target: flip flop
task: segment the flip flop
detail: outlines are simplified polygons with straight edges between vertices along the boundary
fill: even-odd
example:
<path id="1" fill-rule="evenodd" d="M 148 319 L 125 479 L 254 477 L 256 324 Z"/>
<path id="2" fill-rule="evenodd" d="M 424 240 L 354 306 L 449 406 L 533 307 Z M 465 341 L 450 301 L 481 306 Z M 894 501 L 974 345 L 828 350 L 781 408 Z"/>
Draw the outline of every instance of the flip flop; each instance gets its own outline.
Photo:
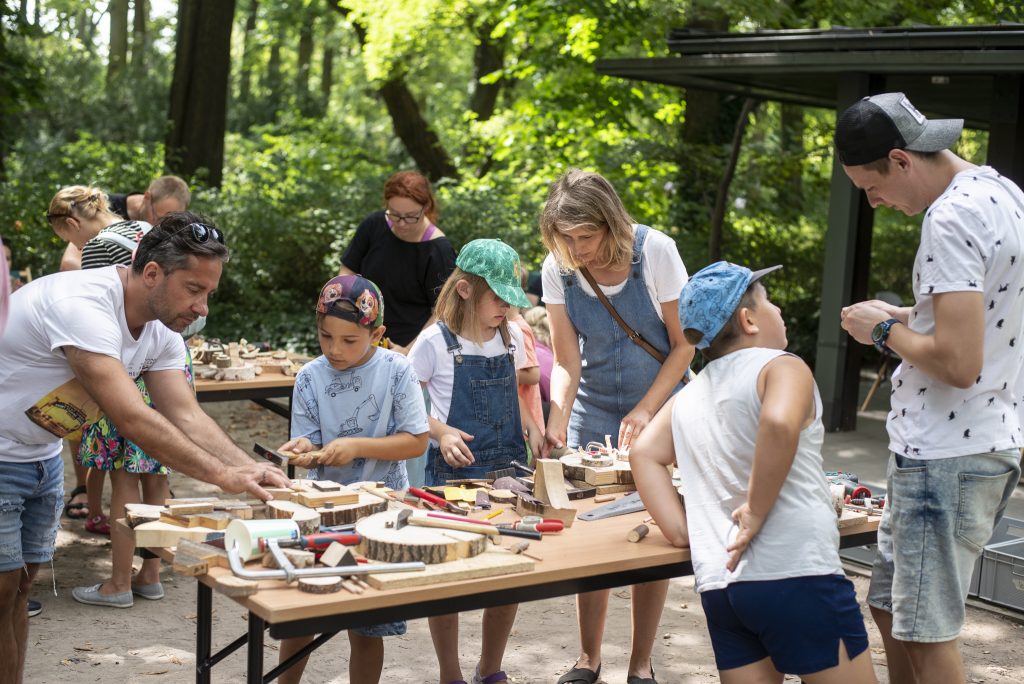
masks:
<path id="1" fill-rule="evenodd" d="M 595 671 L 587 668 L 575 667 L 563 675 L 557 680 L 557 684 L 572 684 L 576 683 L 589 684 L 594 684 L 600 679 L 601 664 Z"/>
<path id="2" fill-rule="evenodd" d="M 70 493 L 67 503 L 64 508 L 64 515 L 70 519 L 86 519 L 89 517 L 88 502 L 72 502 L 76 496 L 87 494 L 87 488 L 83 485 L 78 485 Z"/>

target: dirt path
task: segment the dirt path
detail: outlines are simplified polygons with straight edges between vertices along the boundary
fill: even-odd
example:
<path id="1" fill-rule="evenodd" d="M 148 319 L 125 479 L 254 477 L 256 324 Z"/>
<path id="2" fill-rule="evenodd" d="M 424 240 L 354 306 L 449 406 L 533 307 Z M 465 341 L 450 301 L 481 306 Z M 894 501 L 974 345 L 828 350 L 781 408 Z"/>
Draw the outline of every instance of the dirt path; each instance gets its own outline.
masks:
<path id="1" fill-rule="evenodd" d="M 166 565 L 162 574 L 167 598 L 154 602 L 137 599 L 134 608 L 121 610 L 80 605 L 69 596 L 74 586 L 99 582 L 110 571 L 109 540 L 83 531 L 83 522 L 63 520 L 53 572 L 41 570 L 33 595 L 44 603 L 44 612 L 31 620 L 26 682 L 34 684 L 99 681 L 148 682 L 189 682 L 194 680 L 195 580 L 175 576 Z M 552 683 L 571 665 L 577 650 L 574 602 L 570 597 L 522 604 L 503 667 L 515 683 Z M 714 682 L 717 678 L 702 611 L 690 578 L 673 579 L 653 656 L 659 682 Z M 1024 680 L 1024 633 L 1020 624 L 988 612 L 968 607 L 963 649 L 970 683 L 1018 684 Z M 410 621 L 407 635 L 385 640 L 385 681 L 436 683 L 436 664 L 425 620 Z M 255 439 L 278 445 L 285 437 L 285 421 L 251 404 L 231 402 L 206 406 L 241 446 L 249 447 Z M 605 636 L 603 681 L 616 684 L 625 680 L 628 657 L 630 616 L 627 590 L 613 592 Z M 304 682 L 348 682 L 348 643 L 342 635 L 312 657 Z M 231 600 L 214 595 L 214 648 L 220 648 L 245 632 L 246 612 Z M 479 651 L 479 611 L 462 616 L 461 653 L 465 676 L 470 679 Z M 214 682 L 243 681 L 245 658 L 239 651 L 214 668 Z M 868 617 L 873 659 L 880 682 L 888 682 L 880 638 Z M 172 487 L 178 496 L 206 494 L 214 489 L 180 476 L 172 476 Z M 268 667 L 277 661 L 277 644 L 270 639 L 264 656 Z M 868 580 L 854 577 L 859 596 L 863 602 Z"/>

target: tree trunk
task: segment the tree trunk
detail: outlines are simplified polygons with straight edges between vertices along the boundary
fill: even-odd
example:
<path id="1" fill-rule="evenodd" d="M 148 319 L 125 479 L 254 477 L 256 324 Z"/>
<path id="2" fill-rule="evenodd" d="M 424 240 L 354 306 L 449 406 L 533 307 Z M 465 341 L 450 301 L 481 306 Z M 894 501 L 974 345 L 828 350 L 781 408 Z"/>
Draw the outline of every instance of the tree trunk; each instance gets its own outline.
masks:
<path id="1" fill-rule="evenodd" d="M 169 115 L 171 126 L 166 143 L 165 161 L 168 168 L 189 178 L 202 168 L 207 171 L 206 186 L 219 187 L 222 179 L 230 58 L 230 41 L 235 3 L 231 0 L 212 2 L 200 0 L 179 0 L 174 73 L 171 88 Z"/>
<path id="2" fill-rule="evenodd" d="M 41 24 L 41 20 L 42 0 L 37 0 L 34 4 L 34 26 L 38 28 Z"/>
<path id="3" fill-rule="evenodd" d="M 302 22 L 300 26 L 297 59 L 296 96 L 300 111 L 305 116 L 312 116 L 312 99 L 309 87 L 309 76 L 313 50 L 313 25 L 315 17 L 312 12 L 307 9 L 302 16 Z"/>
<path id="4" fill-rule="evenodd" d="M 253 64 L 256 50 L 253 44 L 254 40 L 253 36 L 256 26 L 258 10 L 258 0 L 250 0 L 244 27 L 243 42 L 243 50 L 239 88 L 239 101 L 243 109 L 249 106 L 251 97 L 252 77 Z"/>
<path id="5" fill-rule="evenodd" d="M 131 57 L 131 64 L 133 71 L 137 74 L 144 74 L 146 65 L 146 54 L 148 50 L 148 0 L 134 0 L 133 27 Z"/>
<path id="6" fill-rule="evenodd" d="M 129 4 L 128 0 L 111 0 L 109 5 L 110 23 L 110 38 L 107 75 L 107 83 L 108 89 L 123 72 L 127 63 L 128 49 L 128 24 Z"/>
<path id="7" fill-rule="evenodd" d="M 28 11 L 28 0 L 20 0 L 19 9 L 17 15 L 17 19 L 18 23 L 23 25 L 27 23 Z"/>
<path id="8" fill-rule="evenodd" d="M 321 66 L 321 74 L 320 89 L 323 111 L 327 110 L 329 104 L 334 78 L 333 72 L 335 51 L 333 34 L 335 22 L 333 14 L 328 13 L 323 19 L 323 50 Z"/>
<path id="9" fill-rule="evenodd" d="M 477 121 L 486 121 L 493 115 L 503 82 L 501 78 L 492 83 L 482 84 L 479 79 L 503 68 L 505 51 L 504 42 L 494 42 L 491 36 L 495 26 L 489 22 L 485 22 L 476 28 L 476 46 L 474 51 L 473 72 L 473 81 L 474 87 L 470 102 L 470 110 L 476 114 Z"/>
<path id="10" fill-rule="evenodd" d="M 728 198 L 729 188 L 733 179 L 745 132 L 751 114 L 758 102 L 751 98 L 745 98 L 739 116 L 736 122 L 728 161 L 718 184 L 714 207 L 711 217 L 708 247 L 708 260 L 712 263 L 721 259 L 722 232 L 725 210 Z"/>

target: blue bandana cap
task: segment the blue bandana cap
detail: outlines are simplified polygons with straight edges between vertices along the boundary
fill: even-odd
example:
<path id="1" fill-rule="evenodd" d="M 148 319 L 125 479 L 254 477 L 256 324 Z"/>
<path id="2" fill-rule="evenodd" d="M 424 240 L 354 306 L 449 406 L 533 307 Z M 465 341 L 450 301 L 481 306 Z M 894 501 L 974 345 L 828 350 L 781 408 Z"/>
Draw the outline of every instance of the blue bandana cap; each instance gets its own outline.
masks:
<path id="1" fill-rule="evenodd" d="M 751 283 L 783 267 L 779 265 L 756 271 L 724 261 L 718 261 L 700 270 L 689 279 L 681 292 L 679 302 L 679 314 L 682 330 L 693 329 L 703 333 L 703 339 L 695 346 L 699 349 L 707 349 L 732 317 L 741 299 Z"/>

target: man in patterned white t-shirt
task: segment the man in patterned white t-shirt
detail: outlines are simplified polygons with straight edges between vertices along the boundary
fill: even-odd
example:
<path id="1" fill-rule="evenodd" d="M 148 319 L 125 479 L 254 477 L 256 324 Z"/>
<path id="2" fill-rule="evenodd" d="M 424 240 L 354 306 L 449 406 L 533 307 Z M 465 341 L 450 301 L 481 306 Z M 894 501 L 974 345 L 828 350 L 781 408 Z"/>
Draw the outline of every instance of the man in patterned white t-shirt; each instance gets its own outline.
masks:
<path id="1" fill-rule="evenodd" d="M 927 120 L 902 93 L 886 93 L 861 100 L 839 115 L 834 139 L 846 175 L 865 193 L 872 207 L 887 206 L 910 216 L 926 212 L 913 271 L 914 307 L 898 308 L 879 301 L 860 302 L 842 310 L 842 325 L 856 341 L 898 354 L 904 360 L 892 377 L 893 389 L 887 425 L 889 436 L 888 501 L 882 520 L 868 603 L 885 641 L 890 676 L 894 682 L 963 683 L 965 676 L 958 640 L 972 569 L 1020 477 L 1022 375 L 1024 353 L 1024 193 L 1012 182 L 987 166 L 976 166 L 949 151 L 961 133 L 963 120 Z"/>

